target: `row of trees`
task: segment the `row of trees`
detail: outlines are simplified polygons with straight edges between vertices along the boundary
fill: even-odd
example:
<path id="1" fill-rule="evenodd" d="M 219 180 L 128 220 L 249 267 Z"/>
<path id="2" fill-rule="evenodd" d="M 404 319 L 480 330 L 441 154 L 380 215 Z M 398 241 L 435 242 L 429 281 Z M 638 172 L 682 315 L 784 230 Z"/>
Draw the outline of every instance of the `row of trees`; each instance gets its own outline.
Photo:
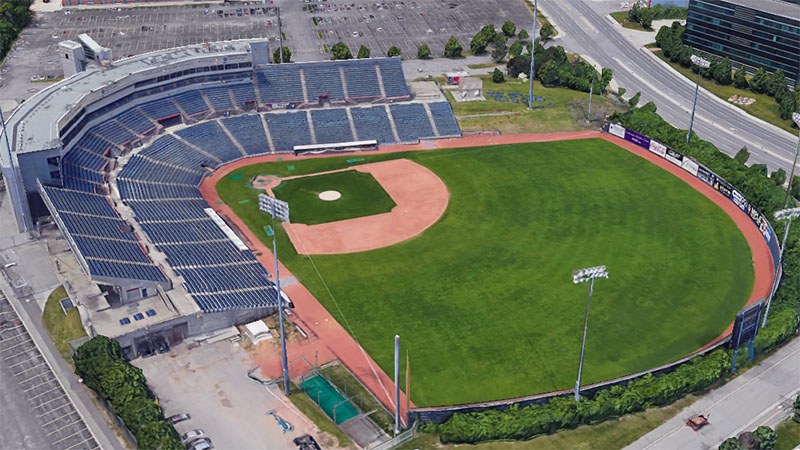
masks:
<path id="1" fill-rule="evenodd" d="M 777 434 L 772 428 L 765 426 L 760 426 L 753 432 L 743 432 L 738 438 L 732 437 L 727 439 L 719 446 L 719 450 L 741 450 L 745 449 L 772 450 L 775 446 L 777 442 Z"/>
<path id="2" fill-rule="evenodd" d="M 544 86 L 561 86 L 589 93 L 593 80 L 595 80 L 595 87 L 599 92 L 609 84 L 613 76 L 612 69 L 603 68 L 599 75 L 591 65 L 582 60 L 570 61 L 563 47 L 559 46 L 543 47 L 537 38 L 533 45 L 534 57 L 534 77 L 539 79 Z M 530 77 L 530 51 L 526 54 L 522 54 L 511 58 L 507 64 L 508 77 L 515 78 L 522 72 Z"/>
<path id="3" fill-rule="evenodd" d="M 682 43 L 682 37 L 685 31 L 685 26 L 681 26 L 679 22 L 674 22 L 670 27 L 665 26 L 660 29 L 656 36 L 656 41 L 666 57 L 672 62 L 687 68 L 691 67 L 694 72 L 699 74 L 704 78 L 725 86 L 732 84 L 739 89 L 748 89 L 755 93 L 764 94 L 774 97 L 779 106 L 778 110 L 781 118 L 787 120 L 791 118 L 792 113 L 800 111 L 800 91 L 793 92 L 787 87 L 785 75 L 780 69 L 770 74 L 760 67 L 748 82 L 745 66 L 741 66 L 733 73 L 730 59 L 726 57 L 719 59 L 713 56 L 709 56 L 710 67 L 705 69 L 692 65 L 690 58 L 694 53 L 692 48 Z"/>
<path id="4" fill-rule="evenodd" d="M 0 0 L 0 61 L 7 55 L 20 32 L 29 24 L 32 18 L 32 14 L 30 10 L 31 0 Z"/>
<path id="5" fill-rule="evenodd" d="M 663 6 L 659 4 L 649 8 L 641 8 L 636 1 L 628 13 L 628 21 L 638 23 L 647 29 L 651 29 L 652 21 L 666 19 L 678 19 L 685 20 L 688 16 L 688 8 L 684 8 L 672 6 Z"/>
<path id="6" fill-rule="evenodd" d="M 98 393 L 111 407 L 113 411 L 124 423 L 126 428 L 136 437 L 138 449 L 183 450 L 179 436 L 172 424 L 164 420 L 163 415 L 155 403 L 146 384 L 142 370 L 131 365 L 124 359 L 119 342 L 99 334 L 79 347 L 73 355 L 76 372 L 84 381 L 86 386 Z"/>
<path id="7" fill-rule="evenodd" d="M 343 42 L 341 40 L 330 49 L 334 60 L 341 60 L 352 59 L 353 57 L 349 46 Z M 371 50 L 362 43 L 357 54 L 357 58 L 362 59 L 369 58 L 371 54 Z M 430 56 L 430 51 L 425 44 L 419 47 L 418 52 L 418 56 L 422 59 L 426 58 Z M 387 56 L 390 57 L 402 56 L 402 50 L 396 46 L 391 46 L 388 51 Z"/>

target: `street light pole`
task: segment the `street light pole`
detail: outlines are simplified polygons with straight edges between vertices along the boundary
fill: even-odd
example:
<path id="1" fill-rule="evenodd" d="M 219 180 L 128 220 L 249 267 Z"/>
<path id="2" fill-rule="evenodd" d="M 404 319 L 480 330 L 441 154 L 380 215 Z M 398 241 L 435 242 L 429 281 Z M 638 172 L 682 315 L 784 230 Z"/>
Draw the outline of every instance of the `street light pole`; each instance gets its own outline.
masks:
<path id="1" fill-rule="evenodd" d="M 710 62 L 696 55 L 692 55 L 691 58 L 692 63 L 700 67 L 701 69 L 698 74 L 696 88 L 691 116 L 688 133 L 686 139 L 687 145 L 690 141 L 690 138 L 692 133 L 693 123 L 696 107 L 697 100 L 699 89 L 699 85 L 700 79 L 702 75 L 702 69 L 710 67 Z"/>
<path id="2" fill-rule="evenodd" d="M 534 0 L 533 27 L 533 31 L 531 37 L 532 41 L 530 70 L 529 85 L 528 110 L 532 110 L 532 105 L 533 99 L 532 94 L 533 90 L 534 68 L 535 39 L 536 31 L 537 4 L 537 0 Z"/>
<path id="3" fill-rule="evenodd" d="M 591 109 L 593 92 L 593 88 L 595 76 L 594 77 L 594 72 L 593 70 L 592 76 L 589 99 L 588 110 L 587 122 L 591 122 Z"/>
<path id="4" fill-rule="evenodd" d="M 776 272 L 768 299 L 766 308 L 761 326 L 762 329 L 766 326 L 772 300 L 779 282 L 778 270 L 782 265 L 783 257 L 786 243 L 793 218 L 800 217 L 800 208 L 792 208 L 790 209 L 785 209 L 774 212 L 774 216 L 777 221 L 784 220 L 788 220 L 784 231 L 783 240 L 781 244 Z"/>
<path id="5" fill-rule="evenodd" d="M 597 278 L 608 278 L 608 273 L 605 266 L 598 266 L 589 268 L 576 270 L 572 272 L 574 284 L 584 283 L 589 280 L 589 293 L 586 307 L 579 366 L 574 397 L 576 401 L 580 401 L 580 388 L 585 351 L 585 346 L 588 327 L 588 316 L 590 307 L 590 303 L 593 291 L 594 280 Z"/>
<path id="6" fill-rule="evenodd" d="M 791 187 L 795 171 L 797 164 L 798 157 L 798 153 L 800 153 L 800 134 L 798 138 L 798 143 L 796 147 L 793 163 L 790 175 L 788 181 L 787 191 L 785 198 L 784 209 L 788 207 L 790 196 Z M 793 120 L 800 128 L 800 113 L 795 112 L 791 115 Z"/>

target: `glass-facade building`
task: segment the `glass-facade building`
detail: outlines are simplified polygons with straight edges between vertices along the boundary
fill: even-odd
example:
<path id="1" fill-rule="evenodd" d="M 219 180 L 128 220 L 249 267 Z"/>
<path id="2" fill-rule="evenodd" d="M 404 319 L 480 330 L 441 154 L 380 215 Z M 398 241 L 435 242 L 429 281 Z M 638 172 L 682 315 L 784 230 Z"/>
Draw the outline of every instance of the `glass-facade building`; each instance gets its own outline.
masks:
<path id="1" fill-rule="evenodd" d="M 699 51 L 723 57 L 727 56 L 735 63 L 743 64 L 753 71 L 762 66 L 770 73 L 780 68 L 790 80 L 797 84 L 800 77 L 800 0 L 690 0 L 686 30 L 683 38 L 685 44 Z"/>

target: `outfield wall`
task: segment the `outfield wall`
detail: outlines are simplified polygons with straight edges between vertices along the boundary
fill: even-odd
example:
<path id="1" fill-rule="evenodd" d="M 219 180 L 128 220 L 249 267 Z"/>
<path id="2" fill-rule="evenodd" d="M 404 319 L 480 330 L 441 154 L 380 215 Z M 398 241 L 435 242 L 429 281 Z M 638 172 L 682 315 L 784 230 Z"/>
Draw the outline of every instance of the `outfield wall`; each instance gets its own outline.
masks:
<path id="1" fill-rule="evenodd" d="M 772 227 L 767 218 L 753 207 L 739 190 L 709 169 L 696 161 L 648 137 L 617 124 L 605 124 L 604 131 L 635 144 L 681 168 L 705 183 L 724 196 L 748 216 L 766 242 L 771 254 L 775 274 L 781 274 L 779 263 L 779 243 Z M 441 423 L 446 421 L 455 413 L 477 412 L 491 409 L 504 410 L 513 405 L 524 407 L 537 403 L 542 404 L 556 397 L 574 394 L 574 388 L 545 393 L 500 400 L 455 405 L 412 408 L 408 413 L 408 424 L 417 421 Z M 618 385 L 625 385 L 630 381 L 648 374 L 659 375 L 673 371 L 680 365 L 696 356 L 703 355 L 728 343 L 731 339 L 731 333 L 713 341 L 704 347 L 677 360 L 658 367 L 609 380 L 583 386 L 580 391 L 584 394 L 589 394 Z"/>

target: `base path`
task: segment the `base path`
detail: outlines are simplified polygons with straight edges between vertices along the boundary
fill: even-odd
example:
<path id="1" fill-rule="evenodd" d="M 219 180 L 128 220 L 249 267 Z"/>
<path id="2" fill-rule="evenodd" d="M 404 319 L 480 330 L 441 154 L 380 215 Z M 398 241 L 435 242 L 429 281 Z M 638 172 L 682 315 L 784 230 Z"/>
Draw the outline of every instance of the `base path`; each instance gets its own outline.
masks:
<path id="1" fill-rule="evenodd" d="M 371 250 L 390 246 L 415 237 L 437 222 L 444 213 L 448 204 L 449 196 L 446 185 L 433 172 L 421 165 L 406 159 L 398 159 L 387 161 L 360 165 L 348 170 L 355 170 L 372 175 L 397 205 L 390 212 L 363 217 L 313 225 L 295 223 L 283 224 L 297 252 L 304 255 L 344 254 Z M 274 179 L 267 188 L 268 194 L 273 195 L 271 189 L 286 180 L 300 177 L 292 177 L 280 179 Z"/>
<path id="2" fill-rule="evenodd" d="M 364 154 L 447 148 L 471 147 L 532 142 L 545 142 L 594 138 L 604 139 L 630 151 L 668 171 L 686 182 L 713 201 L 729 214 L 746 238 L 752 252 L 755 275 L 754 287 L 747 304 L 768 296 L 774 271 L 768 247 L 761 234 L 749 218 L 731 202 L 707 185 L 676 166 L 640 147 L 611 135 L 594 130 L 570 133 L 508 135 L 486 134 L 472 134 L 459 138 L 424 141 L 418 144 L 391 146 L 384 146 L 375 152 L 359 152 Z M 285 289 L 295 305 L 294 312 L 319 340 L 314 346 L 324 346 L 350 370 L 376 397 L 390 411 L 394 410 L 393 384 L 391 379 L 353 338 L 302 284 L 297 283 Z M 283 160 L 288 161 L 311 158 L 337 157 L 341 154 L 296 156 L 289 154 L 272 154 L 242 159 L 223 166 L 204 179 L 199 188 L 204 199 L 216 212 L 235 225 L 242 233 L 259 260 L 268 270 L 272 271 L 273 257 L 271 250 L 236 216 L 228 205 L 223 204 L 215 188 L 217 182 L 236 169 L 255 164 Z M 310 346 L 289 348 L 289 359 L 307 354 Z M 274 370 L 279 366 L 265 362 L 262 369 L 267 376 L 275 377 Z M 401 392 L 401 418 L 405 417 L 405 394 Z M 288 277 L 292 274 L 280 263 L 281 276 Z M 731 333 L 732 325 L 723 334 L 708 346 Z"/>

